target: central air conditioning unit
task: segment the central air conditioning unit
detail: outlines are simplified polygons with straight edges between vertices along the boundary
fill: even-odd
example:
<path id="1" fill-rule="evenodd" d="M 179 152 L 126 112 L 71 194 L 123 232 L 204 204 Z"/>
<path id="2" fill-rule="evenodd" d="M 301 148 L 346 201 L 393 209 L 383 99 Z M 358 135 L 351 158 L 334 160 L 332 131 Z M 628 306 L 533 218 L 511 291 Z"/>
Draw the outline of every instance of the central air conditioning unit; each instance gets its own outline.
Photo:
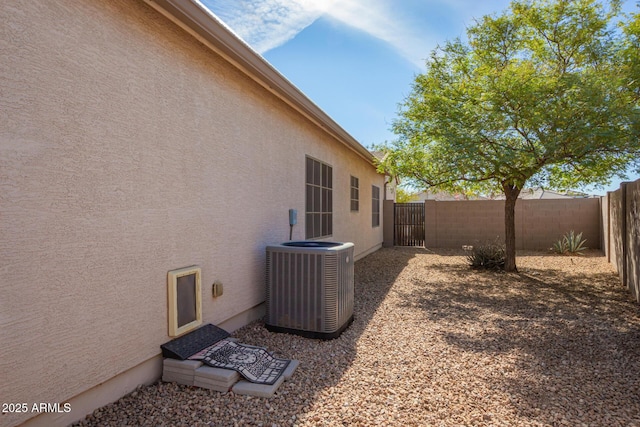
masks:
<path id="1" fill-rule="evenodd" d="M 311 338 L 330 339 L 336 338 L 353 322 L 354 294 L 354 243 L 348 243 L 305 241 L 298 241 L 268 246 L 266 250 L 267 265 L 266 270 L 266 327 L 269 331 L 291 333 Z"/>

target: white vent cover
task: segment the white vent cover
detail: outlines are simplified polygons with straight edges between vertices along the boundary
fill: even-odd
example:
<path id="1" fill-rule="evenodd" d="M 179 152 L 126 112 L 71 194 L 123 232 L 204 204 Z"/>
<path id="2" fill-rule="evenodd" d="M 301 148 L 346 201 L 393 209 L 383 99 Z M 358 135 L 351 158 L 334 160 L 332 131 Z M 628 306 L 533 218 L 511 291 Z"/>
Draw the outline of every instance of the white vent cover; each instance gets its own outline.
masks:
<path id="1" fill-rule="evenodd" d="M 354 292 L 353 243 L 320 242 L 316 241 L 300 241 L 268 246 L 266 250 L 267 263 L 266 272 L 266 308 L 267 312 L 266 327 L 271 331 L 292 333 L 309 337 L 327 339 L 336 338 L 353 321 Z"/>

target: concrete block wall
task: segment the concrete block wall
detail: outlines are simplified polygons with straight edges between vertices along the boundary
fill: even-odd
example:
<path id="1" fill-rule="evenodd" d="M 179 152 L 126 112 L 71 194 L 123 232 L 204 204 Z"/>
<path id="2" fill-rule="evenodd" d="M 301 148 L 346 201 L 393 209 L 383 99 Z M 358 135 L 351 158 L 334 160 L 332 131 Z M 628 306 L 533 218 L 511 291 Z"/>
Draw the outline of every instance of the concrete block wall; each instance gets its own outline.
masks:
<path id="1" fill-rule="evenodd" d="M 546 249 L 551 247 L 553 243 L 562 237 L 566 233 L 572 230 L 578 233 L 583 232 L 582 238 L 586 240 L 586 246 L 593 249 L 601 249 L 600 201 L 597 197 L 588 199 L 560 199 L 538 200 L 525 200 L 517 201 L 520 205 L 517 211 L 516 224 L 520 216 L 520 226 L 522 249 Z"/>
<path id="2" fill-rule="evenodd" d="M 564 234 L 573 229 L 576 233 L 582 232 L 589 248 L 601 249 L 600 202 L 598 198 L 587 199 L 519 200 L 516 204 L 515 214 L 516 244 L 517 249 L 540 250 L 548 249 Z M 504 240 L 504 201 L 491 200 L 437 201 L 429 200 L 425 202 L 426 228 L 426 247 L 458 248 L 462 246 Z"/>
<path id="3" fill-rule="evenodd" d="M 609 212 L 608 216 L 609 220 L 608 228 L 609 232 L 609 244 L 607 245 L 609 261 L 619 274 L 622 281 L 625 282 L 623 263 L 624 247 L 622 237 L 626 234 L 624 216 L 623 192 L 619 190 L 608 194 L 608 198 Z"/>
<path id="4" fill-rule="evenodd" d="M 603 233 L 603 240 L 606 244 L 603 245 L 603 249 L 607 257 L 608 262 L 611 263 L 613 258 L 612 259 L 613 252 L 612 248 L 613 244 L 612 235 L 612 218 L 611 213 L 612 193 L 608 192 L 605 196 L 602 197 L 601 221 Z"/>
<path id="5" fill-rule="evenodd" d="M 394 200 L 383 200 L 383 247 L 394 247 L 394 210 L 395 204 Z"/>
<path id="6" fill-rule="evenodd" d="M 627 255 L 626 260 L 627 282 L 627 286 L 634 296 L 640 303 L 640 180 L 626 185 L 626 213 L 627 217 L 626 222 L 627 231 L 626 238 Z"/>
<path id="7" fill-rule="evenodd" d="M 627 287 L 635 299 L 640 303 L 640 180 L 622 183 L 619 189 L 607 194 L 608 206 L 608 223 L 605 228 L 609 233 L 607 251 L 607 256 L 609 261 L 618 273 L 622 284 Z"/>
<path id="8" fill-rule="evenodd" d="M 425 205 L 426 238 L 425 246 L 450 248 L 490 241 L 504 235 L 504 202 L 492 201 L 440 201 L 426 200 Z"/>

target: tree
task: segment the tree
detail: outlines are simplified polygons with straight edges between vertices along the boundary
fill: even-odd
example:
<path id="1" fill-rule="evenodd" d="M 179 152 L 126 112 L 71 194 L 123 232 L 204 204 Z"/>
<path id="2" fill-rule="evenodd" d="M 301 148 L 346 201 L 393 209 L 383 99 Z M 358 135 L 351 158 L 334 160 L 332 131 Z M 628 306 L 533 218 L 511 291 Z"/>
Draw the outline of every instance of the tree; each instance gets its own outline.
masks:
<path id="1" fill-rule="evenodd" d="M 500 15 L 486 16 L 467 30 L 468 43 L 456 39 L 433 51 L 426 63 L 426 72 L 416 76 L 411 92 L 400 107 L 399 117 L 393 124 L 393 131 L 400 138 L 379 148 L 386 152 L 385 160 L 379 167 L 408 180 L 412 185 L 455 192 L 480 193 L 502 192 L 505 196 L 505 236 L 506 256 L 505 271 L 516 271 L 514 217 L 516 200 L 525 184 L 561 189 L 590 184 L 607 184 L 613 175 L 623 176 L 629 164 L 638 164 L 639 146 L 637 136 L 638 111 L 630 90 L 624 90 L 625 80 L 624 68 L 618 60 L 622 50 L 622 32 L 614 30 L 612 20 L 620 16 L 620 1 L 611 1 L 608 9 L 593 0 L 524 0 L 512 2 L 509 10 Z"/>
<path id="2" fill-rule="evenodd" d="M 409 203 L 413 201 L 417 200 L 418 193 L 412 192 L 401 187 L 397 187 L 396 190 L 396 202 L 399 203 Z"/>
<path id="3" fill-rule="evenodd" d="M 640 103 L 640 12 L 634 14 L 628 22 L 623 24 L 623 30 L 626 37 L 623 39 L 623 47 L 621 50 L 621 56 L 620 60 L 624 67 L 627 80 L 626 88 L 632 93 L 632 98 L 635 100 L 636 104 Z"/>

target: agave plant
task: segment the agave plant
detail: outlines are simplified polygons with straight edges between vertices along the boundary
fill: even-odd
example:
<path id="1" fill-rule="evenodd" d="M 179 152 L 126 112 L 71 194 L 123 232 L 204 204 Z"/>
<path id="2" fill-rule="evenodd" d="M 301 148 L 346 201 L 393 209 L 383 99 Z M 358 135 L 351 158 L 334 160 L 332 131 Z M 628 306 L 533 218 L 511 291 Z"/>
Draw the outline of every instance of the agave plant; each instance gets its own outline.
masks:
<path id="1" fill-rule="evenodd" d="M 569 253 L 574 254 L 579 254 L 587 248 L 584 244 L 586 241 L 586 239 L 582 239 L 582 232 L 577 234 L 572 230 L 570 232 L 565 234 L 562 238 L 553 244 L 553 248 L 554 252 L 561 254 Z"/>
<path id="2" fill-rule="evenodd" d="M 552 250 L 557 253 L 559 254 L 563 254 L 567 252 L 567 246 L 564 239 L 562 238 L 561 238 L 553 244 L 553 246 Z"/>

